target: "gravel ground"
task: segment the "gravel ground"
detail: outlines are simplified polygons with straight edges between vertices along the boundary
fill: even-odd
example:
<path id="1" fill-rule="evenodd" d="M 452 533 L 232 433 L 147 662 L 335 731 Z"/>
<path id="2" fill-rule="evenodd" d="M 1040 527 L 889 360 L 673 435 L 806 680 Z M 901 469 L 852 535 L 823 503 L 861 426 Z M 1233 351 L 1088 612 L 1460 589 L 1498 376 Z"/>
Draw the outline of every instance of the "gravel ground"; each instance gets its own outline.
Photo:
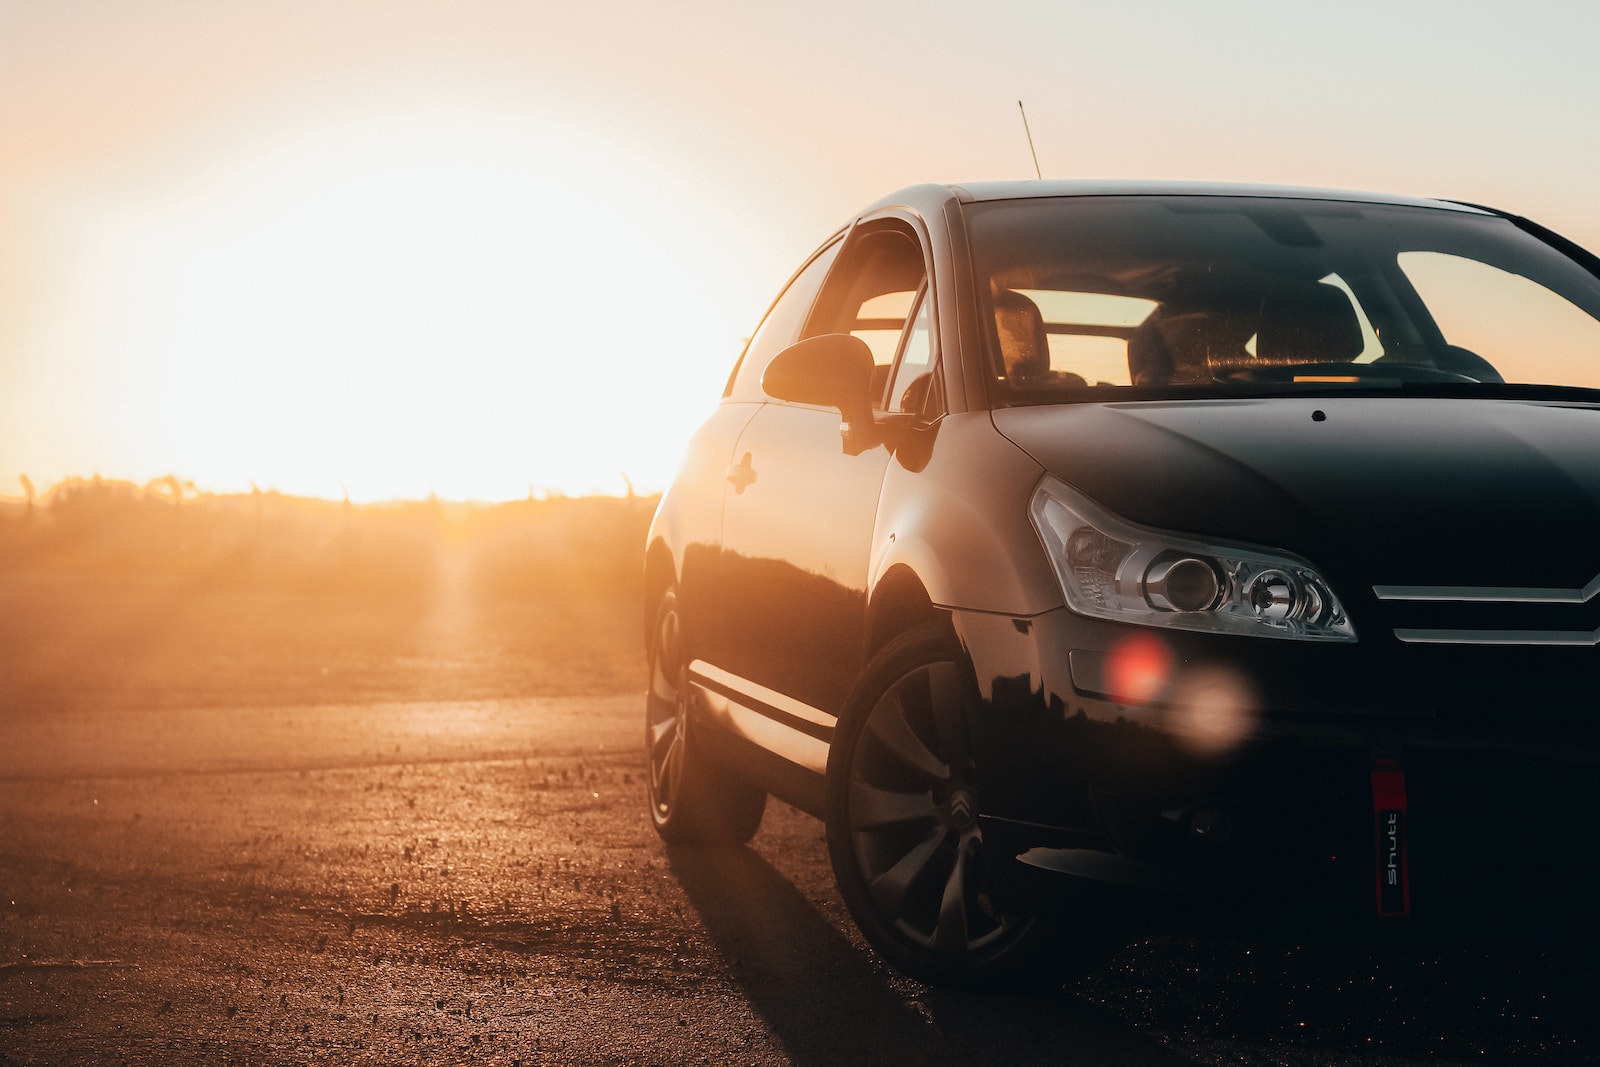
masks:
<path id="1" fill-rule="evenodd" d="M 1095 975 L 1026 996 L 934 992 L 885 968 L 852 930 L 831 882 L 819 823 L 774 802 L 751 848 L 669 850 L 653 836 L 644 810 L 634 607 L 628 603 L 475 610 L 388 612 L 325 601 L 273 600 L 268 621 L 282 638 L 258 648 L 243 617 L 263 610 L 260 600 L 214 594 L 167 604 L 162 641 L 136 640 L 135 607 L 152 594 L 33 583 L 0 588 L 0 811 L 0 1063 L 947 1064 L 963 1063 L 1226 1064 L 1599 1063 L 1591 1012 L 1600 984 L 1588 960 L 1551 953 L 1456 949 L 1387 954 L 1165 937 L 1137 940 Z M 395 618 L 408 619 L 404 641 L 390 633 Z"/>

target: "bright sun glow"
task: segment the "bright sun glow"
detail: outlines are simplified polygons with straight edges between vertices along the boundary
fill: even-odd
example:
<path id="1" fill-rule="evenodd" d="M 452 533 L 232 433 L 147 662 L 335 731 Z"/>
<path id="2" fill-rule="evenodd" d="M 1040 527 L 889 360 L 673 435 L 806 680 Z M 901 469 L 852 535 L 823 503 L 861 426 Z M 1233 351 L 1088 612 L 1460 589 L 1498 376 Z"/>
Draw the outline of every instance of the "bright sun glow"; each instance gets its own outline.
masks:
<path id="1" fill-rule="evenodd" d="M 393 497 L 516 498 L 538 489 L 621 492 L 624 473 L 645 488 L 665 484 L 688 433 L 714 402 L 743 332 L 714 304 L 716 264 L 701 260 L 672 181 L 611 142 L 522 117 L 436 112 L 326 126 L 281 143 L 275 152 L 232 163 L 135 214 L 119 208 L 82 221 L 84 254 L 71 284 L 118 295 L 93 302 L 103 312 L 56 340 L 66 359 L 85 349 L 111 354 L 114 397 L 100 408 L 98 433 L 127 471 L 147 476 L 172 471 L 218 491 L 260 486 L 360 501 Z"/>

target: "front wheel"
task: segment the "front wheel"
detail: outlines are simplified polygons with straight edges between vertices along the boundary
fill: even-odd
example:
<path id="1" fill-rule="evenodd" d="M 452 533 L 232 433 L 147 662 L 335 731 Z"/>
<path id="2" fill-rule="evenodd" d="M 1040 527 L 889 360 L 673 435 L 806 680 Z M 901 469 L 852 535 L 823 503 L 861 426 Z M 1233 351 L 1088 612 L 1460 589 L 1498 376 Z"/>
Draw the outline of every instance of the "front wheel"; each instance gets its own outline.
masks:
<path id="1" fill-rule="evenodd" d="M 729 772 L 712 758 L 694 729 L 690 712 L 691 690 L 688 681 L 688 663 L 682 622 L 675 590 L 667 590 L 659 603 L 648 649 L 649 683 L 646 699 L 646 744 L 649 803 L 653 826 L 664 840 L 675 843 L 744 843 L 759 829 L 767 795 Z"/>
<path id="2" fill-rule="evenodd" d="M 827 825 L 829 853 L 842 896 L 866 939 L 891 963 L 912 976 L 936 984 L 963 986 L 1005 983 L 1033 973 L 1042 938 L 1038 920 L 997 906 L 985 862 L 982 827 L 983 783 L 973 760 L 968 714 L 978 699 L 958 643 L 943 624 L 919 628 L 893 641 L 873 659 L 840 722 L 829 759 Z"/>

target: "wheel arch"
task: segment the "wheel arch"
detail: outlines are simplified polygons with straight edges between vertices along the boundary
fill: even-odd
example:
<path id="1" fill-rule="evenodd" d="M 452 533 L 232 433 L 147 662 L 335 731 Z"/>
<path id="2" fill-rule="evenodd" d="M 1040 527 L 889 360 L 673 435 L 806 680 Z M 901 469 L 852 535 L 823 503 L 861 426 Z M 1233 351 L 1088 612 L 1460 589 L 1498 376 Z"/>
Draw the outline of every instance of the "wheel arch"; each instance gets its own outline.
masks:
<path id="1" fill-rule="evenodd" d="M 938 622 L 950 625 L 950 612 L 935 605 L 922 580 L 912 568 L 903 563 L 888 568 L 874 588 L 868 604 L 867 641 L 863 661 L 870 662 L 883 647 L 900 635 L 927 624 Z"/>

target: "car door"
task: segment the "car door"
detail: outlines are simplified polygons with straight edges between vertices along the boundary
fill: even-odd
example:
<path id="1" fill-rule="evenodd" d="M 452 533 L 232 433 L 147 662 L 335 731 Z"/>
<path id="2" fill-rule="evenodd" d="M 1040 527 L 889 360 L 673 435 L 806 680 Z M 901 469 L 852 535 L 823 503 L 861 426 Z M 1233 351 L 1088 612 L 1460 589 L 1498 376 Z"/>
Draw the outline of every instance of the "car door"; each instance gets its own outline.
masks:
<path id="1" fill-rule="evenodd" d="M 840 410 L 768 398 L 739 436 L 725 491 L 721 560 L 728 598 L 727 631 L 715 649 L 721 684 L 733 690 L 728 695 L 816 738 L 827 734 L 861 668 L 865 640 L 868 566 L 879 495 L 891 451 L 871 435 L 848 441 L 842 436 Z M 927 366 L 929 316 L 920 313 L 927 274 L 923 245 L 909 224 L 893 220 L 857 227 L 839 254 L 801 336 L 848 332 L 864 340 L 874 353 L 876 407 L 898 406 L 905 396 L 889 397 L 889 373 L 908 342 L 922 350 L 911 358 Z"/>
<path id="2" fill-rule="evenodd" d="M 763 317 L 730 377 L 718 408 L 693 437 L 681 468 L 655 519 L 655 532 L 676 546 L 680 602 L 690 623 L 690 646 L 694 656 L 716 662 L 729 632 L 728 580 L 723 570 L 720 546 L 726 476 L 741 432 L 762 407 L 761 371 L 773 357 L 798 339 L 840 246 L 838 238 L 824 245 L 791 279 Z"/>

